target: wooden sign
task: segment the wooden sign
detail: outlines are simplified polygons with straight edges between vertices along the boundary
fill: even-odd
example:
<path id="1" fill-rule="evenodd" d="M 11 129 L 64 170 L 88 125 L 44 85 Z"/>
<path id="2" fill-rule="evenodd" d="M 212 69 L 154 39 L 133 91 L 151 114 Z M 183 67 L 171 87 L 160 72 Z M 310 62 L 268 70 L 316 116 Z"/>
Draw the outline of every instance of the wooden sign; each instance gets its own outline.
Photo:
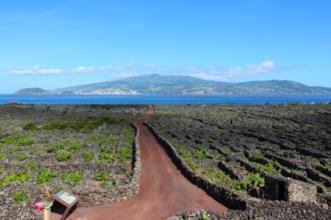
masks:
<path id="1" fill-rule="evenodd" d="M 68 215 L 70 210 L 78 203 L 79 199 L 79 198 L 72 194 L 66 191 L 62 190 L 53 195 L 54 202 L 55 201 L 59 203 L 65 207 L 65 210 L 62 216 L 61 220 L 64 220 L 67 216 Z"/>

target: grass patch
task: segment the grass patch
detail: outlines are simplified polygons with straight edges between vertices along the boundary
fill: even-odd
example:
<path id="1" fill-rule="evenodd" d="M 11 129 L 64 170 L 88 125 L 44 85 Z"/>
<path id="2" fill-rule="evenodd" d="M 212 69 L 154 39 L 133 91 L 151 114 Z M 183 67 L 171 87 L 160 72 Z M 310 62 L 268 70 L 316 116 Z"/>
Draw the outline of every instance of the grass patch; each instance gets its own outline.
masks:
<path id="1" fill-rule="evenodd" d="M 32 173 L 24 172 L 13 172 L 11 173 L 10 173 L 6 176 L 4 178 L 0 179 L 0 186 L 4 186 L 9 184 L 13 182 L 18 182 L 23 183 L 31 179 L 32 177 Z"/>
<path id="2" fill-rule="evenodd" d="M 23 190 L 20 190 L 12 192 L 12 197 L 16 204 L 19 204 L 25 201 L 29 198 L 29 195 Z"/>
<path id="3" fill-rule="evenodd" d="M 132 156 L 133 152 L 132 147 L 125 147 L 121 149 L 118 153 L 118 157 L 121 162 L 123 162 L 132 158 Z"/>
<path id="4" fill-rule="evenodd" d="M 41 170 L 38 174 L 37 179 L 37 183 L 39 184 L 43 184 L 52 180 L 56 175 L 56 173 L 52 171 L 47 169 L 45 169 Z"/>
<path id="5" fill-rule="evenodd" d="M 80 130 L 84 130 L 88 131 L 93 130 L 99 127 L 104 124 L 117 124 L 128 123 L 128 119 L 116 117 L 88 117 L 90 118 L 80 120 L 62 121 L 56 121 L 48 123 L 42 127 L 44 128 L 42 129 L 49 130 L 62 130 L 67 129 Z"/>
<path id="6" fill-rule="evenodd" d="M 75 172 L 69 172 L 62 175 L 62 179 L 71 184 L 72 185 L 74 185 L 80 182 L 82 178 L 82 176 L 81 172 L 77 171 L 73 171 Z"/>
<path id="7" fill-rule="evenodd" d="M 27 123 L 27 124 L 23 126 L 23 130 L 32 131 L 38 130 L 38 129 L 35 123 L 33 122 L 29 123 Z"/>
<path id="8" fill-rule="evenodd" d="M 194 151 L 194 157 L 199 160 L 204 160 L 208 158 L 208 151 L 205 149 L 201 149 Z"/>
<path id="9" fill-rule="evenodd" d="M 99 161 L 104 162 L 104 161 L 107 162 L 111 163 L 116 155 L 115 151 L 114 151 L 111 149 L 102 148 L 99 153 Z"/>
<path id="10" fill-rule="evenodd" d="M 64 151 L 65 152 L 61 152 L 57 154 L 57 160 L 60 161 L 67 161 L 71 158 L 73 154 L 72 152 Z"/>
<path id="11" fill-rule="evenodd" d="M 99 171 L 101 172 L 96 172 L 94 175 L 94 179 L 97 181 L 105 183 L 109 181 L 109 173 L 105 171 Z"/>
<path id="12" fill-rule="evenodd" d="M 26 154 L 20 154 L 19 157 L 18 155 L 16 159 L 19 161 L 23 161 L 27 159 L 28 157 L 28 155 Z"/>
<path id="13" fill-rule="evenodd" d="M 62 143 L 57 144 L 53 145 L 47 149 L 48 154 L 49 153 L 53 153 L 56 152 L 65 148 L 65 145 Z"/>
<path id="14" fill-rule="evenodd" d="M 37 162 L 33 160 L 31 160 L 27 162 L 27 166 L 31 169 L 36 169 L 37 167 Z"/>
<path id="15" fill-rule="evenodd" d="M 88 151 L 84 152 L 83 157 L 84 161 L 89 162 L 93 160 L 94 156 L 95 155 L 93 150 L 86 150 Z"/>
<path id="16" fill-rule="evenodd" d="M 19 146 L 27 146 L 33 144 L 33 140 L 29 137 L 22 135 L 14 135 L 16 136 L 11 136 L 4 138 L 0 139 L 0 146 L 4 146 L 14 144 L 19 144 Z"/>

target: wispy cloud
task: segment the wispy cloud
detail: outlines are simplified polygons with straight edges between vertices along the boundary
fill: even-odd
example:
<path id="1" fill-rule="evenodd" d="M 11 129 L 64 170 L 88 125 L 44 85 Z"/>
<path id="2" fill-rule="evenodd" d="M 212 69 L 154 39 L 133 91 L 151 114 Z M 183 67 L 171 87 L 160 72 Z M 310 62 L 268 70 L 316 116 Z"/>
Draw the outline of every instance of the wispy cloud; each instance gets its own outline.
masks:
<path id="1" fill-rule="evenodd" d="M 229 81 L 232 79 L 239 78 L 245 76 L 256 76 L 275 72 L 281 68 L 273 61 L 268 60 L 260 63 L 226 68 L 219 66 L 208 67 L 202 66 L 189 66 L 185 65 L 179 66 L 165 66 L 157 64 L 141 65 L 131 63 L 129 64 L 98 67 L 92 66 L 79 66 L 71 68 L 63 68 L 57 67 L 45 68 L 37 65 L 32 67 L 23 67 L 10 70 L 9 73 L 16 75 L 48 75 L 71 74 L 96 73 L 109 73 L 115 78 L 122 78 L 124 77 L 140 75 L 152 73 L 158 73 L 166 75 L 171 74 L 188 75 L 211 80 Z"/>
<path id="2" fill-rule="evenodd" d="M 55 67 L 47 68 L 41 67 L 37 65 L 32 67 L 22 67 L 13 69 L 9 71 L 11 74 L 18 75 L 46 75 L 67 74 L 71 74 L 92 73 L 108 72 L 119 71 L 126 71 L 130 70 L 133 66 L 133 64 L 126 64 L 128 65 L 108 66 L 103 67 L 85 66 L 79 66 L 72 68 L 57 68 L 59 67 L 53 68 Z"/>
<path id="3" fill-rule="evenodd" d="M 234 67 L 226 68 L 220 66 L 208 67 L 185 66 L 179 67 L 177 71 L 186 74 L 206 79 L 219 80 L 223 80 L 227 81 L 232 79 L 241 77 L 246 76 L 253 76 L 271 73 L 276 71 L 278 68 L 274 61 L 265 61 L 260 63 L 243 66 L 238 66 Z"/>

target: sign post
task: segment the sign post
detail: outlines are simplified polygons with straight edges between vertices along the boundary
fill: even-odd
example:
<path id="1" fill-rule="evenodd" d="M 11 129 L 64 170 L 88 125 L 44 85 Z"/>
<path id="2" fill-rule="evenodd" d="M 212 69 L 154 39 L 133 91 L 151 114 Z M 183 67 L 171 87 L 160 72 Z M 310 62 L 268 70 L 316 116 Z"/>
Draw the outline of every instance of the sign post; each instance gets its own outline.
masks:
<path id="1" fill-rule="evenodd" d="M 61 220 L 64 220 L 68 215 L 70 210 L 79 202 L 79 198 L 72 194 L 63 190 L 62 190 L 53 195 L 53 197 L 54 201 L 59 203 L 60 204 L 65 207 L 65 210 L 61 218 Z"/>

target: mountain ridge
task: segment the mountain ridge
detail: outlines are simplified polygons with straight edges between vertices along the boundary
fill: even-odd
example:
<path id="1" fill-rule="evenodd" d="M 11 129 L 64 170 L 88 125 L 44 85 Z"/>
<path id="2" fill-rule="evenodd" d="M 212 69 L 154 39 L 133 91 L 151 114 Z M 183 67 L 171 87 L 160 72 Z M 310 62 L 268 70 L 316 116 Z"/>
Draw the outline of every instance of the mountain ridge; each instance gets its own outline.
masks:
<path id="1" fill-rule="evenodd" d="M 190 76 L 170 75 L 148 74 L 150 75 L 145 75 L 125 78 L 117 80 L 75 86 L 46 91 L 49 94 L 211 94 L 238 95 L 242 94 L 257 95 L 271 95 L 275 94 L 284 95 L 291 95 L 298 94 L 302 95 L 306 94 L 313 95 L 331 95 L 331 88 L 324 87 L 310 86 L 294 81 L 281 80 L 252 81 L 235 83 L 207 80 Z M 36 91 L 40 90 L 44 94 L 45 94 L 45 90 L 38 88 L 27 88 L 15 92 L 18 94 L 36 94 Z M 33 89 L 34 93 L 28 93 Z"/>

